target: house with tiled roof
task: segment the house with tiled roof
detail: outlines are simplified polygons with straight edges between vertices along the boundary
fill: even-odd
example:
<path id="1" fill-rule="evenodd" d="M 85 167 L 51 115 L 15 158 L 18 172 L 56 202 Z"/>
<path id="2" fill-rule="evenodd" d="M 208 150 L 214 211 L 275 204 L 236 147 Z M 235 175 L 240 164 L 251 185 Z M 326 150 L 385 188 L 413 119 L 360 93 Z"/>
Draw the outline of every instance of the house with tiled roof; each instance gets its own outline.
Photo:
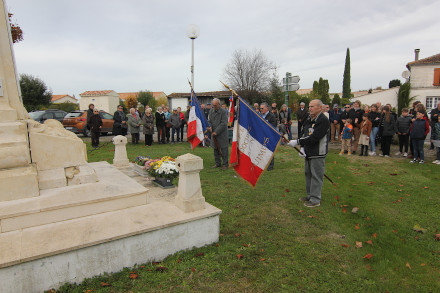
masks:
<path id="1" fill-rule="evenodd" d="M 80 110 L 87 110 L 90 104 L 94 104 L 97 109 L 105 111 L 109 113 L 114 113 L 117 109 L 118 104 L 119 106 L 119 94 L 112 90 L 101 90 L 97 91 L 86 91 L 80 94 L 81 99 L 80 100 Z"/>
<path id="2" fill-rule="evenodd" d="M 76 104 L 78 104 L 78 100 L 73 96 L 67 95 L 68 94 L 64 94 L 62 95 L 52 95 L 52 97 L 51 102 L 55 104 L 63 103 L 68 102 Z"/>
<path id="3" fill-rule="evenodd" d="M 206 104 L 212 102 L 213 98 L 218 98 L 222 103 L 229 104 L 229 98 L 231 94 L 230 91 L 211 91 L 209 92 L 197 92 L 197 98 L 201 104 Z M 189 105 L 190 98 L 192 93 L 173 93 L 168 96 L 168 104 L 171 108 L 175 108 L 180 107 L 185 110 L 188 104 Z"/>
<path id="4" fill-rule="evenodd" d="M 435 108 L 438 102 L 440 102 L 440 53 L 426 58 L 418 59 L 420 50 L 416 48 L 415 53 L 415 61 L 409 62 L 406 66 L 410 72 L 410 77 L 411 90 L 410 95 L 411 97 L 415 96 L 415 100 L 418 100 L 422 102 L 428 110 Z"/>
<path id="5" fill-rule="evenodd" d="M 423 59 L 419 59 L 419 55 L 420 49 L 415 49 L 415 60 L 407 63 L 406 67 L 410 70 L 408 75 L 411 87 L 410 97 L 414 97 L 414 99 L 422 102 L 428 110 L 435 108 L 438 102 L 440 102 L 440 53 Z M 398 105 L 398 95 L 399 87 L 394 87 L 394 88 L 357 96 L 352 100 L 359 100 L 364 104 L 372 104 L 380 101 L 383 105 L 388 103 L 395 107 Z"/>

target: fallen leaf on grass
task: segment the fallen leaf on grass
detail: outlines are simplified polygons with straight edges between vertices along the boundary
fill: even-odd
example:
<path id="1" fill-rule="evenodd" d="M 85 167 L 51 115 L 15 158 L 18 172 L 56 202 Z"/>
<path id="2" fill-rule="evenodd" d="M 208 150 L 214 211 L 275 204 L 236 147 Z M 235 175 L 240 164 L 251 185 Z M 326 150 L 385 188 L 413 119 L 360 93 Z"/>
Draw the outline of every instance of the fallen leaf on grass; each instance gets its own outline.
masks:
<path id="1" fill-rule="evenodd" d="M 342 212 L 345 213 L 346 213 L 346 208 L 343 208 Z"/>
<path id="2" fill-rule="evenodd" d="M 138 278 L 139 277 L 138 274 L 137 274 L 134 272 L 130 272 L 129 278 L 133 280 Z"/>
<path id="3" fill-rule="evenodd" d="M 338 201 L 339 201 L 339 196 L 335 196 L 335 200 Z"/>
<path id="4" fill-rule="evenodd" d="M 297 211 L 300 213 L 301 213 L 304 211 L 302 210 Z"/>
<path id="5" fill-rule="evenodd" d="M 426 264 L 425 263 L 421 263 L 420 267 L 421 266 L 426 266 Z"/>
<path id="6" fill-rule="evenodd" d="M 357 249 L 358 248 L 362 248 L 363 247 L 362 242 L 356 241 L 355 240 L 356 244 Z"/>
<path id="7" fill-rule="evenodd" d="M 219 247 L 221 245 L 218 243 L 214 246 Z"/>
<path id="8" fill-rule="evenodd" d="M 247 244 L 245 243 L 241 245 L 244 247 L 250 247 L 250 244 Z"/>
<path id="9" fill-rule="evenodd" d="M 356 224 L 355 229 L 358 230 L 360 229 L 359 224 Z"/>
<path id="10" fill-rule="evenodd" d="M 368 215 L 366 218 L 367 221 L 370 221 L 370 217 Z"/>
<path id="11" fill-rule="evenodd" d="M 112 286 L 110 284 L 105 282 L 101 282 L 101 287 L 107 287 Z"/>
<path id="12" fill-rule="evenodd" d="M 372 245 L 373 245 L 372 240 L 367 240 L 366 243 Z"/>
<path id="13" fill-rule="evenodd" d="M 359 208 L 358 207 L 354 207 L 352 210 L 352 214 L 353 212 L 354 214 L 358 212 L 359 210 Z"/>
<path id="14" fill-rule="evenodd" d="M 167 267 L 159 266 L 160 267 L 156 267 L 156 271 L 158 271 L 163 272 L 167 270 Z"/>
<path id="15" fill-rule="evenodd" d="M 422 228 L 419 224 L 415 224 L 417 225 L 414 225 L 413 230 L 414 231 L 421 233 L 426 233 L 427 231 L 427 229 Z"/>
<path id="16" fill-rule="evenodd" d="M 290 192 L 290 190 L 289 189 L 285 189 L 285 192 Z"/>
<path id="17" fill-rule="evenodd" d="M 195 272 L 196 270 L 193 266 L 191 269 L 192 272 Z"/>
<path id="18" fill-rule="evenodd" d="M 429 189 L 429 187 L 427 186 L 425 186 L 424 189 Z"/>
<path id="19" fill-rule="evenodd" d="M 397 176 L 397 173 L 390 173 L 389 175 L 393 176 Z"/>
<path id="20" fill-rule="evenodd" d="M 368 271 L 373 271 L 373 270 L 370 265 L 367 265 L 366 268 Z"/>
<path id="21" fill-rule="evenodd" d="M 201 253 L 198 253 L 194 256 L 197 257 L 204 256 L 204 253 L 200 252 Z"/>
<path id="22" fill-rule="evenodd" d="M 181 263 L 182 261 L 183 260 L 179 259 L 178 258 L 177 263 Z"/>
<path id="23" fill-rule="evenodd" d="M 341 247 L 350 247 L 350 245 L 344 243 L 339 245 L 343 246 Z"/>
<path id="24" fill-rule="evenodd" d="M 238 254 L 235 256 L 239 259 L 241 259 L 245 256 L 242 254 Z"/>
<path id="25" fill-rule="evenodd" d="M 440 241 L 440 232 L 439 234 L 435 234 L 435 240 Z"/>
<path id="26" fill-rule="evenodd" d="M 373 255 L 369 253 L 367 254 L 362 258 L 364 259 L 368 259 L 368 260 L 372 258 L 373 256 Z"/>
<path id="27" fill-rule="evenodd" d="M 393 230 L 393 233 L 397 233 L 398 230 L 396 229 L 397 230 Z"/>
<path id="28" fill-rule="evenodd" d="M 238 238 L 239 237 L 242 235 L 239 233 L 235 233 L 234 236 Z"/>
<path id="29" fill-rule="evenodd" d="M 407 268 L 412 269 L 409 263 L 407 261 L 406 266 Z"/>
<path id="30" fill-rule="evenodd" d="M 260 261 L 260 262 L 265 261 L 265 258 L 261 258 Z"/>

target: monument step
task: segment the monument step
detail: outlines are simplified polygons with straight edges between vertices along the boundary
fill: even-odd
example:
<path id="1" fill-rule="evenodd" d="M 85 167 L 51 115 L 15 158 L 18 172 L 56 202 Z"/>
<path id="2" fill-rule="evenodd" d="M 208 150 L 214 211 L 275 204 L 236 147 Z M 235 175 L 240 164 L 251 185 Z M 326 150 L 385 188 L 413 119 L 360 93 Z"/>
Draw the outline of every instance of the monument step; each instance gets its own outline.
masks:
<path id="1" fill-rule="evenodd" d="M 33 166 L 29 166 L 25 167 L 21 167 L 8 169 L 0 169 L 0 185 L 2 188 L 0 191 L 0 206 L 4 205 L 8 205 L 8 203 L 12 203 L 13 200 L 26 200 L 27 198 L 31 199 L 39 195 L 38 185 L 37 172 Z"/>
<path id="2" fill-rule="evenodd" d="M 219 233 L 218 216 L 222 211 L 206 203 L 204 209 L 190 213 L 186 213 L 177 208 L 174 204 L 164 201 L 158 201 L 151 204 L 137 206 L 65 221 L 38 226 L 0 234 L 0 243 L 2 250 L 0 257 L 0 268 L 5 267 L 39 258 L 57 254 L 102 243 L 140 234 L 155 231 L 182 224 L 203 219 L 215 219 L 216 227 L 209 230 L 217 242 Z M 162 237 L 158 236 L 156 245 L 170 245 L 177 247 L 185 244 L 175 240 L 179 237 L 180 233 L 171 233 L 172 236 Z M 188 229 L 185 230 L 195 236 L 201 231 Z M 199 244 L 192 244 L 193 247 Z"/>
<path id="3" fill-rule="evenodd" d="M 13 143 L 0 143 L 0 170 L 9 168 L 24 167 L 28 166 L 31 162 L 30 163 L 29 148 L 27 142 L 17 142 Z"/>
<path id="4" fill-rule="evenodd" d="M 12 122 L 0 122 L 0 137 L 2 137 L 1 144 L 4 144 L 20 142 L 26 142 L 28 141 L 27 136 L 28 138 L 27 127 L 27 123 L 23 121 L 16 121 Z"/>
<path id="5" fill-rule="evenodd" d="M 40 196 L 36 197 L 6 202 L 0 202 L 0 232 L 4 232 L 53 223 L 86 216 L 98 213 L 102 213 L 139 205 L 143 205 L 149 203 L 147 192 L 149 191 L 132 179 L 125 176 L 118 170 L 106 162 L 98 162 L 89 164 L 96 172 L 99 182 L 82 184 L 44 190 L 40 190 Z"/>

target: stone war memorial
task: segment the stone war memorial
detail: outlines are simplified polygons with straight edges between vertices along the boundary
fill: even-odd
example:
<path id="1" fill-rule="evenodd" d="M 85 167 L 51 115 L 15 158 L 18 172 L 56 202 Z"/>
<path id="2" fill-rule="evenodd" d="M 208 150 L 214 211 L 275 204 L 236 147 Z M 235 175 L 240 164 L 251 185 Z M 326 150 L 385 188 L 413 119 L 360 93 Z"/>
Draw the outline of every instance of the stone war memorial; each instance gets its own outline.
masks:
<path id="1" fill-rule="evenodd" d="M 178 251 L 218 242 L 220 210 L 205 202 L 201 189 L 199 173 L 203 166 L 202 159 L 191 154 L 180 156 L 175 160 L 180 173 L 178 188 L 170 189 L 173 195 L 161 200 L 154 189 L 148 189 L 122 171 L 129 167 L 125 149 L 117 150 L 114 165 L 104 162 L 88 163 L 85 144 L 74 134 L 65 130 L 57 120 L 47 120 L 43 125 L 31 120 L 21 101 L 5 0 L 0 1 L 0 292 L 41 292 L 52 288 L 56 289 L 66 282 L 75 282 L 107 272 L 115 272 L 127 267 L 151 261 L 158 261 Z M 114 141 L 116 148 L 126 147 Z"/>

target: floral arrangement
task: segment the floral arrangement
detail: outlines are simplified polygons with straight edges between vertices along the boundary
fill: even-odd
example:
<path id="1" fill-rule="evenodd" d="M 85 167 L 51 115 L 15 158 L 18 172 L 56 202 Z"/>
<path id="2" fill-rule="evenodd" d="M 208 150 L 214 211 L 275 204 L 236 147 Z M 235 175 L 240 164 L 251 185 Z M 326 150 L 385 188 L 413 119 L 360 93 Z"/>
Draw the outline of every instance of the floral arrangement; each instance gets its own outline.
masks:
<path id="1" fill-rule="evenodd" d="M 148 172 L 150 176 L 154 177 L 173 178 L 178 177 L 179 173 L 177 169 L 175 164 L 175 160 L 171 157 L 165 156 L 159 159 L 152 159 L 149 157 L 138 156 L 135 161 L 139 165 Z"/>

